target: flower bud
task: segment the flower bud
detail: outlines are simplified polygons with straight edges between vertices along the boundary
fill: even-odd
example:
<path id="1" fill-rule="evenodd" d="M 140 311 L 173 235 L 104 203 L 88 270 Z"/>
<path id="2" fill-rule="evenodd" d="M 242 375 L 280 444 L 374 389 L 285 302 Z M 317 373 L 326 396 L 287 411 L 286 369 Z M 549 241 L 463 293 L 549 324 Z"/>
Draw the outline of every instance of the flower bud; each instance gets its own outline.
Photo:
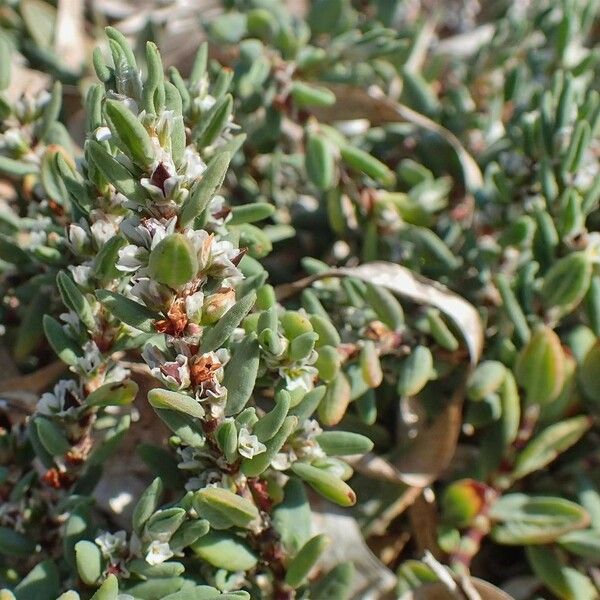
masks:
<path id="1" fill-rule="evenodd" d="M 202 314 L 202 324 L 211 324 L 217 322 L 235 303 L 235 290 L 232 288 L 222 288 L 215 293 L 207 297 L 203 305 Z"/>

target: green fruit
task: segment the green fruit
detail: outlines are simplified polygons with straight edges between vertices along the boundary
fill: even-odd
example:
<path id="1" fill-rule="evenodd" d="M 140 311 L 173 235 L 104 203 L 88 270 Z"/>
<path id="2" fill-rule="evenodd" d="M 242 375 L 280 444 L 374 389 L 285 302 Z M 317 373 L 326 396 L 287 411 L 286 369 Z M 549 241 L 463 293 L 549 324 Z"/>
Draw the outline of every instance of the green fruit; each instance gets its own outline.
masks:
<path id="1" fill-rule="evenodd" d="M 161 241 L 150 253 L 149 266 L 151 276 L 159 282 L 174 288 L 182 286 L 189 282 L 196 274 L 198 270 L 198 261 L 196 253 L 190 242 L 184 235 L 176 233 L 168 236 Z"/>

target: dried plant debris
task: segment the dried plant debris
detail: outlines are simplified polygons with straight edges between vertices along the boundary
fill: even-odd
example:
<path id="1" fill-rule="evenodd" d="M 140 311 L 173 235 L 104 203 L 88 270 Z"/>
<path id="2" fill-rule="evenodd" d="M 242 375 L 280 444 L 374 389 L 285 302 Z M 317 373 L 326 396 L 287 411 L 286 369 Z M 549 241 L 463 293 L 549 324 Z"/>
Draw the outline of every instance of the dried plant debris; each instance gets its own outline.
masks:
<path id="1" fill-rule="evenodd" d="M 419 598 L 592 600 L 600 596 L 600 482 L 597 466 L 600 347 L 599 6 L 592 0 L 523 2 L 358 0 L 213 0 L 197 3 L 129 3 L 19 0 L 0 7 L 0 330 L 4 376 L 0 384 L 0 598 L 21 600 L 362 599 Z"/>

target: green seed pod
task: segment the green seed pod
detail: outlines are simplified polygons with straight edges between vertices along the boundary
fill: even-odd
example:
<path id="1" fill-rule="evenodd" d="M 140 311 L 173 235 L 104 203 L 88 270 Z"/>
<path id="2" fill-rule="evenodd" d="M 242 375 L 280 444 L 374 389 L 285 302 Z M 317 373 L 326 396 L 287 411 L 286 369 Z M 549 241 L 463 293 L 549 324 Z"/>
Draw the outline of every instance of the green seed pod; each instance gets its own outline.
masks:
<path id="1" fill-rule="evenodd" d="M 189 241 L 183 234 L 175 233 L 164 238 L 150 253 L 149 266 L 151 276 L 159 282 L 174 288 L 182 286 L 195 277 L 199 269 L 197 254 Z"/>
<path id="2" fill-rule="evenodd" d="M 215 436 L 218 444 L 228 463 L 233 463 L 237 458 L 237 452 L 238 434 L 235 423 L 232 421 L 226 420 L 217 428 Z"/>
<path id="3" fill-rule="evenodd" d="M 356 501 L 356 496 L 353 490 L 342 480 L 324 471 L 306 463 L 297 462 L 291 465 L 291 470 L 299 477 L 311 486 L 317 492 L 324 497 L 332 502 L 341 506 L 346 507 L 354 505 Z"/>
<path id="4" fill-rule="evenodd" d="M 316 436 L 316 440 L 324 451 L 329 456 L 339 456 L 359 454 L 363 454 L 371 451 L 373 447 L 373 442 L 365 436 L 357 433 L 341 431 L 327 431 Z"/>
<path id="5" fill-rule="evenodd" d="M 545 276 L 540 293 L 542 301 L 547 309 L 557 307 L 563 312 L 570 311 L 579 304 L 587 292 L 590 284 L 592 272 L 592 264 L 587 253 L 583 252 L 575 252 L 555 262 Z"/>
<path id="6" fill-rule="evenodd" d="M 318 107 L 335 105 L 336 99 L 335 94 L 326 88 L 319 86 L 310 85 L 300 81 L 293 81 L 291 88 L 291 95 L 295 104 L 299 107 L 304 107 L 316 106 Z"/>
<path id="7" fill-rule="evenodd" d="M 440 346 L 445 349 L 452 352 L 457 350 L 459 346 L 459 342 L 444 321 L 438 309 L 431 308 L 427 310 L 427 318 L 431 335 Z"/>
<path id="8" fill-rule="evenodd" d="M 195 509 L 200 516 L 207 519 L 213 528 L 220 529 L 228 528 L 234 526 L 245 528 L 254 520 L 258 518 L 259 514 L 258 509 L 251 501 L 223 488 L 208 487 L 195 492 L 193 503 Z"/>
<path id="9" fill-rule="evenodd" d="M 381 321 L 393 330 L 397 330 L 403 327 L 404 323 L 404 313 L 401 305 L 394 295 L 388 290 L 382 287 L 367 283 L 365 296 L 367 301 L 371 306 Z"/>
<path id="10" fill-rule="evenodd" d="M 287 568 L 285 579 L 286 584 L 294 588 L 299 587 L 305 580 L 330 541 L 324 534 L 320 534 L 307 541 L 304 545 L 290 562 Z"/>
<path id="11" fill-rule="evenodd" d="M 400 396 L 413 396 L 419 393 L 431 378 L 433 370 L 433 357 L 428 347 L 419 345 L 415 347 L 409 356 L 400 363 L 398 374 L 397 391 Z"/>
<path id="12" fill-rule="evenodd" d="M 290 394 L 286 390 L 281 390 L 275 394 L 275 405 L 273 409 L 258 420 L 253 428 L 253 432 L 261 442 L 265 442 L 271 439 L 280 429 L 289 411 L 291 400 Z"/>
<path id="13" fill-rule="evenodd" d="M 520 353 L 515 366 L 515 376 L 518 383 L 526 392 L 526 400 L 528 404 L 546 404 L 552 402 L 559 394 L 563 386 L 565 375 L 565 360 L 560 340 L 553 330 L 545 326 L 541 326 L 536 329 L 529 342 Z"/>
<path id="14" fill-rule="evenodd" d="M 315 365 L 318 371 L 320 379 L 326 382 L 332 381 L 337 375 L 341 366 L 341 358 L 337 350 L 332 346 L 323 346 L 318 349 L 318 356 Z"/>
<path id="15" fill-rule="evenodd" d="M 340 371 L 330 384 L 328 384 L 326 393 L 318 408 L 319 419 L 325 426 L 333 426 L 340 422 L 344 415 L 351 399 L 351 388 L 348 379 L 344 373 Z"/>
<path id="16" fill-rule="evenodd" d="M 383 373 L 377 350 L 374 343 L 368 340 L 363 343 L 359 356 L 359 362 L 364 380 L 370 387 L 375 388 L 379 386 L 383 379 Z"/>
<path id="17" fill-rule="evenodd" d="M 334 147 L 328 139 L 316 133 L 309 132 L 307 135 L 305 161 L 305 167 L 309 178 L 316 187 L 321 191 L 325 191 L 336 185 L 336 172 L 334 151 Z"/>
<path id="18" fill-rule="evenodd" d="M 286 337 L 290 340 L 292 340 L 300 335 L 304 333 L 313 331 L 313 327 L 309 319 L 301 313 L 296 311 L 285 311 L 280 319 L 281 326 Z"/>
<path id="19" fill-rule="evenodd" d="M 480 363 L 470 377 L 467 386 L 467 396 L 470 400 L 477 401 L 482 399 L 498 390 L 502 384 L 506 375 L 506 369 L 504 365 L 497 361 L 488 360 Z"/>

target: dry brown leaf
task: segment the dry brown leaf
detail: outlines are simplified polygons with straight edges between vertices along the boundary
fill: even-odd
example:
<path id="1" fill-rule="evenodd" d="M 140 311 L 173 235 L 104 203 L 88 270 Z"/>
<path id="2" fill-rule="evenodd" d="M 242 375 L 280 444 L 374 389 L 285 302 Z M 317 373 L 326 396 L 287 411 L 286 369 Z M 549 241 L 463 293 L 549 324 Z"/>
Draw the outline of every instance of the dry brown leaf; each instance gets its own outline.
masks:
<path id="1" fill-rule="evenodd" d="M 409 122 L 418 127 L 437 134 L 445 140 L 455 151 L 462 167 L 465 188 L 472 193 L 483 186 L 483 176 L 477 163 L 454 134 L 450 131 L 427 117 L 400 103 L 394 101 L 389 98 L 379 89 L 373 86 L 367 89 L 360 88 L 345 84 L 329 84 L 328 88 L 336 94 L 337 102 L 329 107 L 320 107 L 312 110 L 313 114 L 320 120 L 324 122 L 331 122 L 355 119 L 367 119 L 374 125 L 396 122 Z"/>
<path id="2" fill-rule="evenodd" d="M 407 298 L 416 303 L 436 307 L 452 321 L 461 333 L 467 345 L 472 365 L 476 364 L 481 356 L 484 340 L 484 332 L 478 312 L 470 303 L 441 284 L 426 278 L 400 265 L 382 261 L 375 261 L 354 267 L 334 269 L 277 287 L 277 298 L 282 300 L 295 295 L 315 281 L 324 278 L 350 276 L 384 287 L 402 297 Z"/>
<path id="3" fill-rule="evenodd" d="M 455 600 L 458 598 L 466 598 L 465 594 L 459 595 L 449 591 L 445 585 L 440 583 L 425 585 L 414 591 L 408 592 L 402 595 L 398 600 Z M 476 578 L 471 578 L 470 582 L 477 593 L 482 600 L 513 600 L 513 598 L 495 586 L 483 580 Z"/>
<path id="4" fill-rule="evenodd" d="M 433 483 L 450 463 L 455 451 L 460 432 L 466 376 L 461 384 L 456 388 L 451 399 L 429 427 L 421 432 L 409 450 L 392 463 L 381 457 L 371 454 L 367 454 L 351 462 L 352 466 L 363 475 L 409 486 L 394 506 L 393 512 L 396 517 L 419 497 L 423 488 Z M 452 320 L 462 335 L 469 350 L 471 368 L 478 362 L 483 348 L 484 338 L 483 327 L 477 311 L 470 303 L 436 282 L 427 279 L 402 266 L 382 261 L 377 261 L 350 268 L 333 269 L 277 288 L 277 296 L 279 300 L 291 297 L 318 279 L 330 277 L 352 276 L 381 286 L 416 303 L 434 306 Z"/>
<path id="5" fill-rule="evenodd" d="M 17 391 L 28 392 L 39 394 L 46 390 L 68 367 L 60 361 L 56 361 L 30 374 L 13 377 L 0 381 L 0 393 Z"/>
<path id="6" fill-rule="evenodd" d="M 327 549 L 320 558 L 319 567 L 327 571 L 343 561 L 352 561 L 356 570 L 352 596 L 352 600 L 379 600 L 387 595 L 396 587 L 396 575 L 381 563 L 366 544 L 356 520 L 345 511 L 327 502 L 319 497 L 312 497 L 311 504 L 314 510 L 313 523 L 317 532 L 327 534 L 334 542 Z"/>

